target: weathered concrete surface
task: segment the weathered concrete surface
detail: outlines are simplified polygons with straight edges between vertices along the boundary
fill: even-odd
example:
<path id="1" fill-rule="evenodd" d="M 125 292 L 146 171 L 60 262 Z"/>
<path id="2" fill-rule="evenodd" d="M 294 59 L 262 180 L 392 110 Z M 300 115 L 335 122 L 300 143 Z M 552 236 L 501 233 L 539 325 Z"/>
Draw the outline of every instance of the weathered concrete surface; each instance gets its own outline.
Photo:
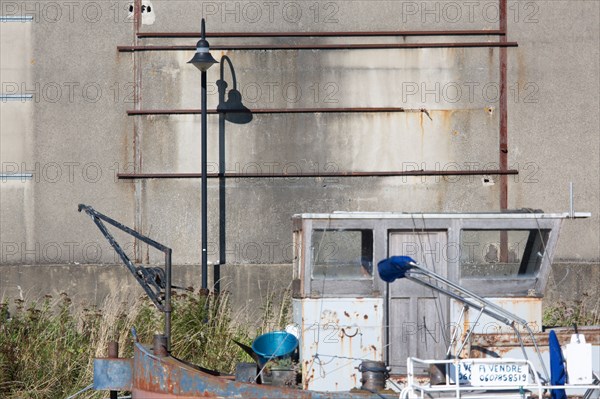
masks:
<path id="1" fill-rule="evenodd" d="M 6 301 L 14 307 L 14 300 L 36 301 L 47 295 L 57 297 L 64 292 L 78 305 L 94 305 L 102 307 L 108 296 L 118 298 L 117 302 L 133 300 L 146 294 L 124 266 L 120 265 L 0 265 L 0 302 Z M 229 293 L 231 306 L 233 313 L 242 316 L 247 322 L 256 321 L 263 315 L 265 306 L 280 303 L 285 291 L 290 287 L 292 276 L 291 265 L 274 264 L 275 265 L 230 265 L 221 269 L 221 289 Z M 200 288 L 201 274 L 199 265 L 173 265 L 173 284 L 185 288 L 192 287 L 196 289 Z M 210 267 L 209 280 L 212 281 L 212 267 Z"/>
<path id="2" fill-rule="evenodd" d="M 0 105 L 0 174 L 9 173 L 26 173 L 22 169 L 22 163 L 33 164 L 32 148 L 34 140 L 33 119 L 34 102 L 25 100 L 11 101 L 1 100 Z M 32 24 L 24 23 L 0 23 L 0 79 L 1 83 L 0 94 L 5 95 L 27 94 L 22 92 L 22 82 L 30 82 L 32 73 Z M 35 223 L 29 212 L 34 207 L 33 185 L 31 181 L 22 180 L 10 181 L 5 178 L 0 178 L 0 243 L 9 241 L 26 242 L 32 242 Z"/>
<path id="3" fill-rule="evenodd" d="M 585 301 L 588 306 L 587 310 L 595 310 L 600 315 L 600 265 L 596 263 L 580 264 L 575 264 L 557 263 L 552 266 L 552 272 L 546 292 L 544 300 L 546 306 L 560 305 L 560 302 L 567 303 L 573 303 L 577 301 Z M 590 303 L 593 307 L 589 307 Z"/>

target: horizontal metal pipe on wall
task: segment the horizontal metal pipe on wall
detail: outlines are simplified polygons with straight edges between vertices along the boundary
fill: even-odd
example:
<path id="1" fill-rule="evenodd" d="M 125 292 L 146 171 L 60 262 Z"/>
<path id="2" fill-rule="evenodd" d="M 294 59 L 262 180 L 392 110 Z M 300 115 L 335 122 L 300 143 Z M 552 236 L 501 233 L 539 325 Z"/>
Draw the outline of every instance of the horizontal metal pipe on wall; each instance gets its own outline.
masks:
<path id="1" fill-rule="evenodd" d="M 409 176 L 460 176 L 515 175 L 519 174 L 518 170 L 449 170 L 445 171 L 439 170 L 418 170 L 414 171 L 395 171 L 373 172 L 340 172 L 318 173 L 281 174 L 247 173 L 208 173 L 207 178 L 293 178 L 346 177 L 386 177 Z M 185 179 L 200 178 L 202 174 L 196 173 L 117 173 L 118 179 Z"/>
<path id="2" fill-rule="evenodd" d="M 468 42 L 458 43 L 385 43 L 363 44 L 300 44 L 296 45 L 282 44 L 270 44 L 226 45 L 215 45 L 211 46 L 211 50 L 220 50 L 224 51 L 237 50 L 343 50 L 358 50 L 381 49 L 412 49 L 435 48 L 475 48 L 518 47 L 518 42 Z M 148 46 L 117 46 L 118 52 L 162 51 L 193 51 L 197 49 L 195 45 L 152 45 Z"/>
<path id="3" fill-rule="evenodd" d="M 499 30 L 458 30 L 436 31 L 417 31 L 373 31 L 369 32 L 363 31 L 313 32 L 207 32 L 205 37 L 212 38 L 238 38 L 251 37 L 255 38 L 262 37 L 274 38 L 281 37 L 386 37 L 409 36 L 501 36 L 506 34 Z M 143 38 L 200 38 L 201 32 L 139 32 L 136 37 Z"/>
<path id="4" fill-rule="evenodd" d="M 239 113 L 266 114 L 287 114 L 310 113 L 429 113 L 424 109 L 409 109 L 398 107 L 349 107 L 339 108 L 296 108 L 288 109 L 284 108 L 262 109 L 238 110 L 227 110 L 221 111 L 214 109 L 207 110 L 207 114 L 232 113 Z M 201 114 L 201 109 L 159 109 L 155 110 L 128 110 L 126 114 L 132 116 L 137 115 L 190 115 Z"/>

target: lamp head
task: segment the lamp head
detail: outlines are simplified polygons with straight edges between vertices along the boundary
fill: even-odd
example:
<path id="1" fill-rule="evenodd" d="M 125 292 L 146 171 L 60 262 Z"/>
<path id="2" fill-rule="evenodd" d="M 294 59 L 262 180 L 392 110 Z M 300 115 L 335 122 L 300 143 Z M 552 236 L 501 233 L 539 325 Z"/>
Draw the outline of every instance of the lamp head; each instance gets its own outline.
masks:
<path id="1" fill-rule="evenodd" d="M 188 63 L 190 63 L 197 67 L 200 71 L 204 72 L 208 70 L 211 66 L 217 62 L 210 53 L 209 43 L 205 38 L 205 21 L 206 20 L 202 19 L 201 26 L 201 39 L 197 43 L 197 48 L 196 52 L 194 56 Z"/>

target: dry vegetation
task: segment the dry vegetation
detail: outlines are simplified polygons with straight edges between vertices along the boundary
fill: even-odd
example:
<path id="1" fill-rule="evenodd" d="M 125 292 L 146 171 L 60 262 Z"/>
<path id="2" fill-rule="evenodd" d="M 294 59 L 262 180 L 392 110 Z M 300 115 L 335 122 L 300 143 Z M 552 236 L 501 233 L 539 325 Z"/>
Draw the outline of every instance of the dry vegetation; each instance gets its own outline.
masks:
<path id="1" fill-rule="evenodd" d="M 0 397 L 4 399 L 64 399 L 91 384 L 93 372 L 93 357 L 106 356 L 106 349 L 109 341 L 119 341 L 122 357 L 131 356 L 132 350 L 130 329 L 135 326 L 141 342 L 152 343 L 152 336 L 163 329 L 163 318 L 148 299 L 141 298 L 133 303 L 121 303 L 110 297 L 101 308 L 76 309 L 65 294 L 58 298 L 46 297 L 42 302 L 28 304 L 17 299 L 15 309 L 9 313 L 8 300 L 0 305 Z M 254 336 L 268 329 L 280 328 L 289 322 L 289 293 L 275 308 L 270 300 L 262 311 L 263 315 L 255 326 L 243 322 L 242 314 L 232 314 L 226 294 L 205 296 L 195 293 L 187 293 L 174 296 L 172 352 L 176 356 L 205 367 L 230 372 L 234 369 L 236 362 L 250 360 L 231 339 L 249 344 Z M 107 397 L 107 392 L 86 391 L 76 398 L 98 399 Z"/>
<path id="2" fill-rule="evenodd" d="M 92 383 L 92 358 L 106 356 L 108 341 L 119 341 L 122 357 L 132 356 L 130 328 L 136 326 L 140 341 L 150 343 L 154 334 L 163 329 L 163 318 L 148 299 L 142 298 L 126 303 L 109 297 L 101 308 L 76 309 L 67 295 L 56 298 L 47 297 L 41 302 L 28 304 L 20 300 L 14 301 L 9 314 L 9 302 L 0 303 L 0 399 L 64 399 Z M 290 302 L 289 291 L 280 296 L 271 291 L 264 299 L 264 306 L 256 316 L 256 309 L 250 317 L 256 324 L 247 324 L 248 317 L 243 310 L 235 314 L 230 310 L 228 294 L 206 296 L 195 293 L 174 295 L 173 340 L 173 355 L 208 368 L 232 372 L 237 362 L 250 360 L 232 340 L 249 344 L 256 335 L 281 328 L 290 322 Z M 545 308 L 544 326 L 600 325 L 600 297 L 585 295 L 582 300 L 574 304 L 556 303 Z M 107 397 L 106 392 L 86 391 L 76 399 L 102 399 Z"/>
<path id="3" fill-rule="evenodd" d="M 580 299 L 570 302 L 559 300 L 544 307 L 543 322 L 544 326 L 549 327 L 569 327 L 575 324 L 579 326 L 596 326 L 600 325 L 600 296 L 595 292 L 585 292 L 580 295 Z"/>

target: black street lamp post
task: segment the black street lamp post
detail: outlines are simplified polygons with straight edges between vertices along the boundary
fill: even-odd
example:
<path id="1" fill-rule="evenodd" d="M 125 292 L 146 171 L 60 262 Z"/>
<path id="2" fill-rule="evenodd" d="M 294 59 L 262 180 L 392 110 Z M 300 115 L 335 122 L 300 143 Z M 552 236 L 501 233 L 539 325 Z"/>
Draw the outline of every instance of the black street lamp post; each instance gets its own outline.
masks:
<path id="1" fill-rule="evenodd" d="M 207 265 L 208 261 L 207 248 L 208 244 L 207 211 L 207 71 L 211 66 L 217 62 L 210 53 L 209 44 L 205 38 L 205 20 L 202 18 L 201 27 L 201 38 L 197 43 L 197 49 L 195 55 L 189 62 L 198 68 L 201 72 L 201 89 L 202 87 L 201 97 L 202 104 L 201 113 L 201 191 L 202 241 L 202 289 L 206 291 L 208 283 L 208 269 Z"/>

